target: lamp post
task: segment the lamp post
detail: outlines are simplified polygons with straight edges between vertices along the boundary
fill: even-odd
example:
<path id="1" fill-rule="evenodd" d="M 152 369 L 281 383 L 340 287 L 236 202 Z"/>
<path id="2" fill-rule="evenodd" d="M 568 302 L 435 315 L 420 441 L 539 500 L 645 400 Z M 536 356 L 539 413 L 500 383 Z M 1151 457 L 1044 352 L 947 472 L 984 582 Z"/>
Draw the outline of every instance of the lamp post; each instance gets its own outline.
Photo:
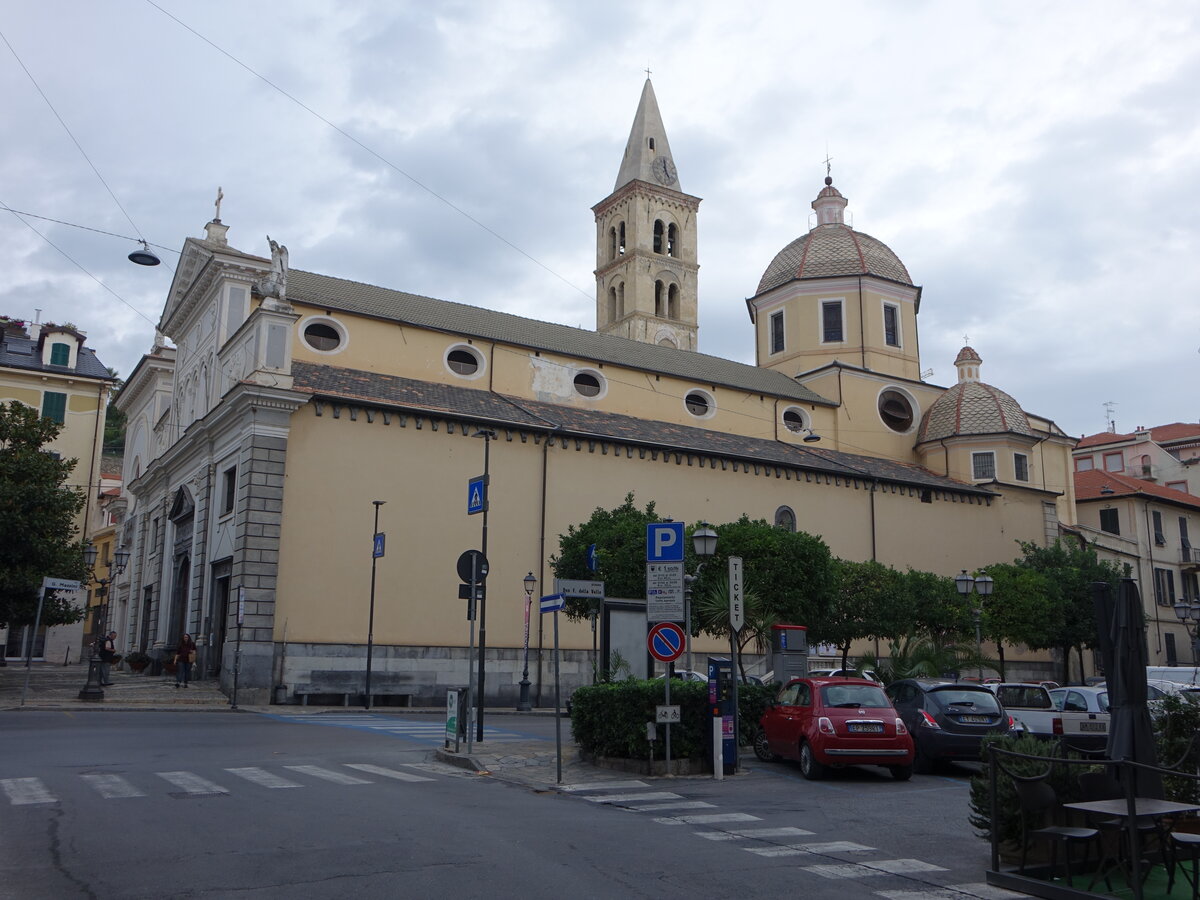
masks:
<path id="1" fill-rule="evenodd" d="M 374 527 L 373 534 L 371 580 L 365 680 L 365 709 L 370 710 L 372 705 L 371 694 L 371 685 L 373 646 L 373 624 L 375 604 L 376 570 L 377 558 L 383 554 L 383 548 L 379 528 L 379 509 L 387 501 L 373 500 L 374 512 Z"/>
<path id="2" fill-rule="evenodd" d="M 523 661 L 522 679 L 519 683 L 520 689 L 519 699 L 516 709 L 521 712 L 530 712 L 532 708 L 530 698 L 530 683 L 528 675 L 529 643 L 531 608 L 532 597 L 538 580 L 530 571 L 523 580 L 523 584 L 526 597 L 524 620 Z"/>
<path id="3" fill-rule="evenodd" d="M 1195 598 L 1189 606 L 1187 600 L 1177 600 L 1173 605 L 1176 616 L 1184 626 L 1185 630 L 1191 640 L 1193 660 L 1194 665 L 1200 664 L 1200 657 L 1197 653 L 1198 644 L 1200 644 L 1200 598 Z M 1189 622 L 1195 623 L 1189 631 Z"/>
<path id="4" fill-rule="evenodd" d="M 708 559 L 714 555 L 717 541 L 717 534 L 707 522 L 701 522 L 700 526 L 693 532 L 692 540 L 695 554 L 700 560 L 693 575 L 684 574 L 685 621 L 685 631 L 687 639 L 687 669 L 694 672 L 691 639 L 691 613 L 693 585 Z"/>
<path id="5" fill-rule="evenodd" d="M 476 740 L 481 742 L 483 738 L 484 724 L 484 708 L 486 641 L 486 586 L 479 600 L 479 656 L 477 708 Z M 484 440 L 485 444 L 483 481 L 485 494 L 482 516 L 481 553 L 485 559 L 487 555 L 488 533 L 488 515 L 490 504 L 490 441 L 496 437 L 496 431 L 489 429 L 478 429 L 473 436 Z"/>
<path id="6" fill-rule="evenodd" d="M 83 552 L 84 561 L 88 571 L 88 581 L 97 586 L 96 595 L 101 601 L 96 610 L 93 626 L 93 638 L 91 655 L 89 659 L 87 679 L 78 696 L 80 700 L 99 701 L 104 700 L 104 693 L 102 689 L 100 647 L 105 637 L 100 630 L 106 623 L 107 594 L 108 586 L 123 573 L 131 555 L 128 550 L 117 550 L 107 565 L 110 575 L 106 578 L 96 578 L 94 570 L 99 550 L 89 541 Z"/>
<path id="7" fill-rule="evenodd" d="M 954 579 L 956 588 L 960 594 L 965 597 L 971 594 L 973 590 L 982 598 L 991 595 L 994 585 L 994 581 L 990 576 L 984 575 L 977 577 L 969 576 L 964 568 Z M 973 613 L 979 668 L 978 672 L 980 683 L 983 679 L 981 639 L 981 620 L 983 599 L 974 609 Z"/>

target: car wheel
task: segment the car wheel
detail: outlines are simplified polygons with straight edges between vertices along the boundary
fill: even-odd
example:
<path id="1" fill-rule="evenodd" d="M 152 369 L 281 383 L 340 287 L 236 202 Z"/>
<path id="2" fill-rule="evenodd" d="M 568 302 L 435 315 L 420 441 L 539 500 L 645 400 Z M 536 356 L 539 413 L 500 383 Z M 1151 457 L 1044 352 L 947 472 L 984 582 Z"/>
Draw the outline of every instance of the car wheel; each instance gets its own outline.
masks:
<path id="1" fill-rule="evenodd" d="M 911 779 L 914 769 L 913 765 L 901 765 L 888 767 L 894 780 L 903 782 Z"/>
<path id="2" fill-rule="evenodd" d="M 757 758 L 763 761 L 778 761 L 779 757 L 770 750 L 766 735 L 764 729 L 760 728 L 756 731 L 753 741 L 753 748 Z"/>
<path id="3" fill-rule="evenodd" d="M 819 780 L 825 777 L 826 767 L 817 760 L 809 742 L 803 742 L 800 747 L 799 762 L 801 773 L 807 780 Z"/>

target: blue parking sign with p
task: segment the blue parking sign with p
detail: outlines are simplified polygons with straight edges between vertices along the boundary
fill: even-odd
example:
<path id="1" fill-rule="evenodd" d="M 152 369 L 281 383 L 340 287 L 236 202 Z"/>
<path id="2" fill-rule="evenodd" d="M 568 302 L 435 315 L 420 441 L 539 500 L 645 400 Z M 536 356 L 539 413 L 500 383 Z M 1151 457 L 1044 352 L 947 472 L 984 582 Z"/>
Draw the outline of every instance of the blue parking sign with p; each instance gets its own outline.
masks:
<path id="1" fill-rule="evenodd" d="M 684 524 L 680 522 L 647 523 L 647 537 L 646 558 L 648 562 L 684 561 Z"/>

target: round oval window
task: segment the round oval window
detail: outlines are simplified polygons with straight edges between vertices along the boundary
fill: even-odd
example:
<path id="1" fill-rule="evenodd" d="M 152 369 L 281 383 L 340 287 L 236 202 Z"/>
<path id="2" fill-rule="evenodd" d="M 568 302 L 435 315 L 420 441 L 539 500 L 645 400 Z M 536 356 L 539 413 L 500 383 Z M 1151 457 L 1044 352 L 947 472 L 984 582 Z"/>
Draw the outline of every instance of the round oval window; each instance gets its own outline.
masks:
<path id="1" fill-rule="evenodd" d="M 708 400 L 703 394 L 696 392 L 688 394 L 685 400 L 686 407 L 691 414 L 698 416 L 703 416 L 708 414 L 710 410 L 710 405 Z"/>
<path id="2" fill-rule="evenodd" d="M 601 383 L 597 377 L 589 373 L 581 372 L 574 377 L 574 385 L 576 392 L 583 396 L 592 397 L 597 396 L 601 390 Z"/>
<path id="3" fill-rule="evenodd" d="M 342 339 L 338 330 L 327 324 L 319 322 L 313 322 L 306 327 L 303 334 L 306 343 L 315 350 L 326 351 L 335 350 L 340 344 Z"/>
<path id="4" fill-rule="evenodd" d="M 805 430 L 806 427 L 803 415 L 799 412 L 795 410 L 789 409 L 784 412 L 783 419 L 785 426 L 789 431 L 798 432 Z"/>
<path id="5" fill-rule="evenodd" d="M 911 428 L 914 416 L 912 406 L 907 397 L 898 391 L 892 390 L 885 390 L 879 397 L 878 408 L 880 417 L 886 426 L 897 432 L 906 432 Z"/>
<path id="6" fill-rule="evenodd" d="M 456 373 L 462 375 L 473 375 L 479 370 L 479 359 L 471 352 L 464 349 L 457 349 L 450 352 L 447 357 L 447 364 Z"/>

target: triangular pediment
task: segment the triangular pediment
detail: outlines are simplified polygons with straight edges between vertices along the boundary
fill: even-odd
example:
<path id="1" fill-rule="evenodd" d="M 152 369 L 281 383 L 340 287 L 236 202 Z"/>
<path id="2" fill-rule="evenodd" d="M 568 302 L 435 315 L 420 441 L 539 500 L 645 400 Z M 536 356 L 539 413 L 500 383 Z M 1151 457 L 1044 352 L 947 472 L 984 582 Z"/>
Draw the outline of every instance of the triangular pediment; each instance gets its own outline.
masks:
<path id="1" fill-rule="evenodd" d="M 186 486 L 181 486 L 176 491 L 168 517 L 173 522 L 177 523 L 194 515 L 195 504 L 191 494 Z"/>

